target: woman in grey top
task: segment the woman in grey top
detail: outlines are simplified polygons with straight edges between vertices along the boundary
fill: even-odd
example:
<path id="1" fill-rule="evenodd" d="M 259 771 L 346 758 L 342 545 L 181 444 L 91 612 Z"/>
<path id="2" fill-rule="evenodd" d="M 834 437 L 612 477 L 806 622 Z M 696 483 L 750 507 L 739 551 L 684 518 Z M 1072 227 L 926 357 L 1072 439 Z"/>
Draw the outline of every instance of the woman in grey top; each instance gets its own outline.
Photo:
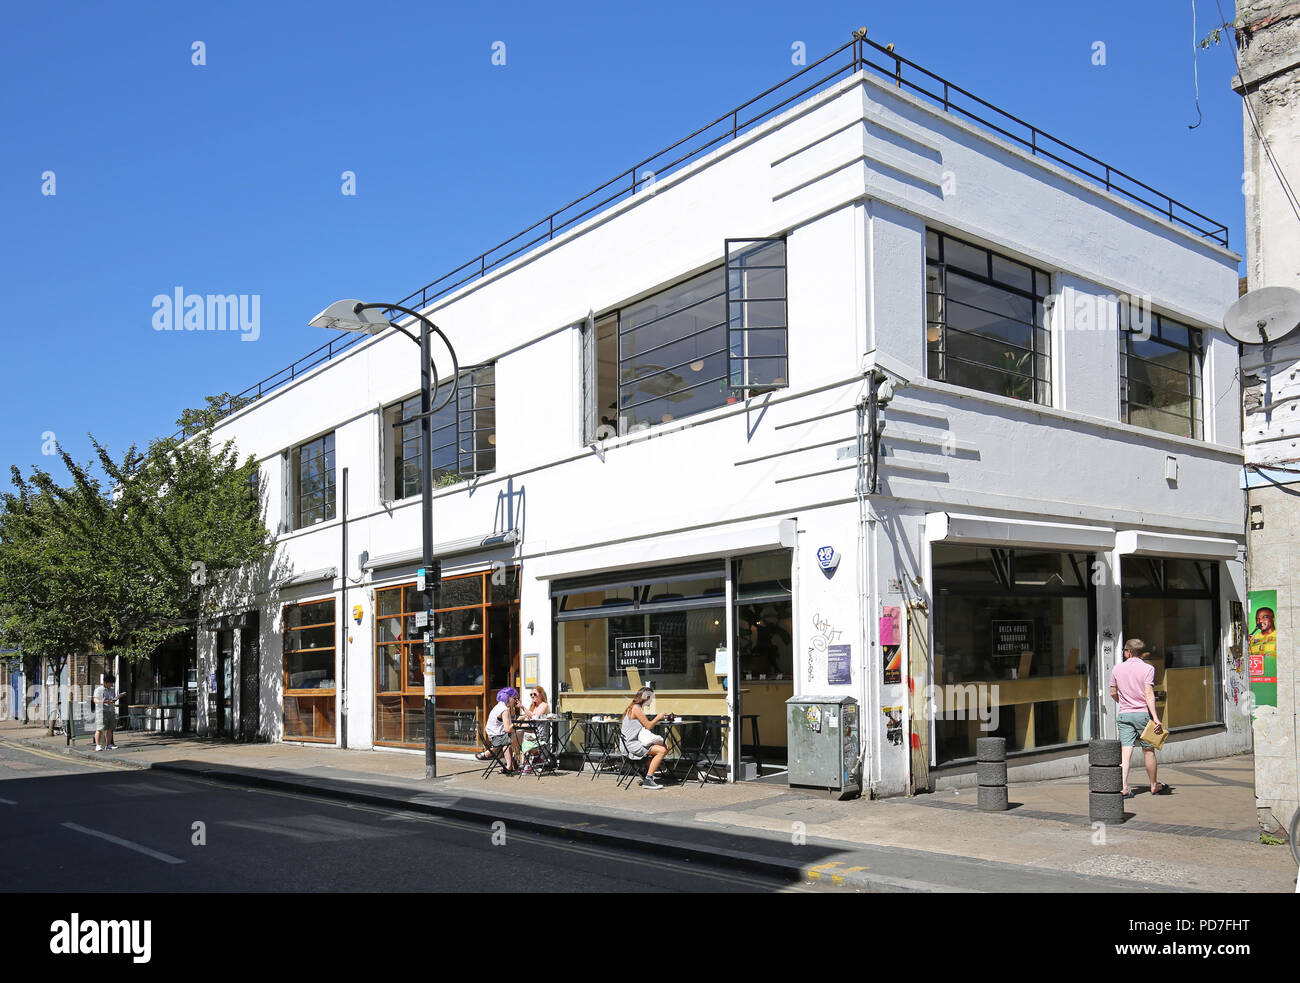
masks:
<path id="1" fill-rule="evenodd" d="M 650 687 L 642 687 L 637 692 L 624 713 L 621 723 L 621 732 L 630 755 L 638 760 L 648 754 L 650 758 L 645 779 L 640 782 L 641 786 L 648 789 L 660 789 L 664 787 L 655 781 L 654 776 L 664 759 L 667 749 L 664 743 L 643 744 L 640 738 L 642 729 L 650 730 L 663 719 L 666 714 L 660 714 L 651 719 L 646 716 L 643 706 L 653 700 L 654 692 Z"/>

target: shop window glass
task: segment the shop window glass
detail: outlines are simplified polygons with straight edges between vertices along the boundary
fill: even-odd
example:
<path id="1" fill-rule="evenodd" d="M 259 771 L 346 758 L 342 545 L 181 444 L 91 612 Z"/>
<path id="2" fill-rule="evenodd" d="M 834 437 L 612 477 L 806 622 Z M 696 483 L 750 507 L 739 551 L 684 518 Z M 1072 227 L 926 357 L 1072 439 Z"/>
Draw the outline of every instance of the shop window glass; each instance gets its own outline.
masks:
<path id="1" fill-rule="evenodd" d="M 629 688 L 627 668 L 634 668 L 643 680 L 652 680 L 659 689 L 703 689 L 707 687 L 705 662 L 712 662 L 726 635 L 725 582 L 723 574 L 693 576 L 686 570 L 672 573 L 648 571 L 643 575 L 621 575 L 608 587 L 578 583 L 567 585 L 557 582 L 552 592 L 556 600 L 559 677 L 566 688 L 571 682 L 570 669 L 579 669 L 585 690 Z"/>
<path id="2" fill-rule="evenodd" d="M 284 607 L 282 614 L 284 698 L 283 731 L 285 739 L 331 741 L 335 740 L 335 603 L 332 599 Z"/>
<path id="3" fill-rule="evenodd" d="M 1157 713 L 1170 729 L 1222 722 L 1221 675 L 1218 654 L 1218 565 L 1207 561 L 1137 557 L 1123 557 L 1121 565 L 1123 631 L 1126 638 L 1141 638 L 1149 650 L 1147 661 L 1153 666 Z"/>
<path id="4" fill-rule="evenodd" d="M 1007 548 L 935 544 L 932 558 L 935 585 L 934 650 L 937 754 L 941 763 L 974 757 L 976 739 L 985 736 L 1004 736 L 1012 752 L 1086 741 L 1092 734 L 1091 684 L 1092 594 L 1086 577 L 1093 558 L 1089 554 Z"/>

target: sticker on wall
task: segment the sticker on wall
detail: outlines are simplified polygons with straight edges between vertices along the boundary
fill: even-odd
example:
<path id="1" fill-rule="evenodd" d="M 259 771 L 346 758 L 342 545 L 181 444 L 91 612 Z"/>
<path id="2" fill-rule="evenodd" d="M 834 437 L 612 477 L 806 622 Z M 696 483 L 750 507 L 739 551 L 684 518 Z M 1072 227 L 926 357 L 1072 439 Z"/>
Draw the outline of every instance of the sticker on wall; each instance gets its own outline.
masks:
<path id="1" fill-rule="evenodd" d="M 815 733 L 820 733 L 822 729 L 820 708 L 814 705 L 808 707 L 805 712 L 805 720 L 809 729 Z"/>
<path id="2" fill-rule="evenodd" d="M 892 707 L 881 707 L 881 711 L 886 718 L 886 738 L 891 746 L 901 746 L 903 742 L 902 725 L 902 707 L 897 705 Z"/>
<path id="3" fill-rule="evenodd" d="M 884 647 L 882 660 L 883 668 L 883 684 L 901 684 L 901 645 L 888 645 Z"/>
<path id="4" fill-rule="evenodd" d="M 828 646 L 828 684 L 833 686 L 838 685 L 851 685 L 852 680 L 851 663 L 851 644 L 833 644 Z"/>
<path id="5" fill-rule="evenodd" d="M 1250 690 L 1254 706 L 1277 706 L 1277 641 L 1276 624 L 1277 590 L 1250 591 L 1248 595 L 1249 609 L 1248 622 L 1250 629 L 1248 640 Z"/>

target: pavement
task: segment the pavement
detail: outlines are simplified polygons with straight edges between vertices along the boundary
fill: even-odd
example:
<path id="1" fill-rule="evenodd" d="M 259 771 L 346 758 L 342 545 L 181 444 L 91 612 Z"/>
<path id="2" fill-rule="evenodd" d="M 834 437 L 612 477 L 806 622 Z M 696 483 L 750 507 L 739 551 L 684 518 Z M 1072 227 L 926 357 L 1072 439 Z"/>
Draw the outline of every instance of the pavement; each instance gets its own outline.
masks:
<path id="1" fill-rule="evenodd" d="M 0 741 L 42 748 L 116 767 L 178 772 L 244 787 L 272 788 L 489 824 L 500 821 L 515 830 L 688 861 L 720 862 L 739 870 L 866 891 L 951 892 L 1172 892 L 1295 893 L 1298 871 L 1287 846 L 1262 846 L 1256 819 L 1253 757 L 1247 755 L 1161 767 L 1160 778 L 1174 788 L 1171 796 L 1152 796 L 1144 791 L 1126 803 L 1126 823 L 1094 827 L 1087 818 L 1087 778 L 1012 784 L 1008 812 L 980 812 L 973 789 L 885 799 L 834 800 L 814 791 L 765 782 L 670 786 L 661 791 L 617 787 L 608 774 L 592 781 L 591 773 L 481 778 L 482 766 L 467 756 L 440 755 L 437 779 L 425 780 L 423 754 L 278 744 L 245 744 L 153 733 L 119 732 L 117 751 L 92 752 L 87 741 L 68 749 L 62 736 L 45 737 L 42 726 L 0 721 Z"/>

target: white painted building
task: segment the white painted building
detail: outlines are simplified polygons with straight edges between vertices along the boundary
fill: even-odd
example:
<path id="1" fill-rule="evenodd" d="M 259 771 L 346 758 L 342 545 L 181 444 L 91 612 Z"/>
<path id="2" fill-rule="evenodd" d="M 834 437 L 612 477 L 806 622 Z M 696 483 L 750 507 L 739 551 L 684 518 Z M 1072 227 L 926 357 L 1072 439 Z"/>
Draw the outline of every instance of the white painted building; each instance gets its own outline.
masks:
<path id="1" fill-rule="evenodd" d="M 732 134 L 681 164 L 549 237 L 539 244 L 430 301 L 424 311 L 450 335 L 463 366 L 477 365 L 454 453 L 455 416 L 439 418 L 433 465 L 482 471 L 469 479 L 439 478 L 432 519 L 446 580 L 438 643 L 440 744 L 470 744 L 498 686 L 538 678 L 562 712 L 622 710 L 635 677 L 656 682 L 660 710 L 756 716 L 766 763 L 783 757 L 788 695 L 849 694 L 861 704 L 864 781 L 877 795 L 973 779 L 974 737 L 993 732 L 1009 737 L 1013 779 L 1081 772 L 1088 738 L 1116 733 L 1107 680 L 1121 638 L 1141 634 L 1155 650 L 1158 688 L 1175 731 L 1166 760 L 1244 751 L 1251 740 L 1227 660 L 1228 603 L 1243 599 L 1237 349 L 1216 325 L 1236 292 L 1238 256 L 1181 220 L 1202 218 L 1148 190 L 1133 198 L 1056 162 L 1084 160 L 1022 126 L 1023 145 L 944 108 L 959 92 L 905 64 L 905 74 L 939 101 L 880 73 L 897 63 L 868 41 L 841 51 L 848 68 L 819 90 Z M 325 739 L 351 747 L 422 745 L 423 723 L 410 590 L 420 548 L 419 482 L 392 422 L 418 390 L 418 355 L 410 340 L 392 331 L 354 345 L 221 421 L 216 436 L 259 458 L 279 547 L 274 570 L 257 571 L 200 638 L 201 679 L 234 694 L 223 726 L 280 740 Z M 869 427 L 873 372 L 892 380 L 874 494 Z M 1131 306 L 1135 335 L 1121 337 L 1117 321 Z M 752 745 L 753 722 L 744 720 L 736 743 Z M 215 729 L 215 717 L 203 699 L 200 727 Z"/>

